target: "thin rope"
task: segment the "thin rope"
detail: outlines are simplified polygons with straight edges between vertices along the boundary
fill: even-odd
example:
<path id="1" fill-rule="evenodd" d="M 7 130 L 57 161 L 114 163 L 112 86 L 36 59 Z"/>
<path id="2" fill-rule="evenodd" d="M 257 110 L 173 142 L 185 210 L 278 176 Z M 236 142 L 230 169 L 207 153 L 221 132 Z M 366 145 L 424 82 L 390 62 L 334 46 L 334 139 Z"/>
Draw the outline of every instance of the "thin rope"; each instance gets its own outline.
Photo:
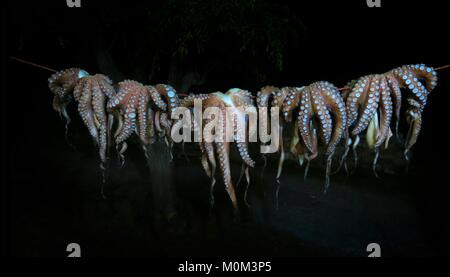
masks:
<path id="1" fill-rule="evenodd" d="M 41 65 L 28 61 L 12 56 L 10 56 L 11 59 L 19 62 L 33 66 L 39 68 L 55 73 L 57 72 L 57 70 L 50 68 L 46 66 Z M 448 64 L 435 68 L 436 72 L 437 71 L 449 68 L 450 66 L 450 64 Z M 179 96 L 186 97 L 190 95 L 183 93 L 178 93 Z M 337 89 L 340 91 L 347 89 L 349 88 L 347 87 L 342 87 Z M 256 99 L 256 96 L 252 96 L 252 98 Z"/>

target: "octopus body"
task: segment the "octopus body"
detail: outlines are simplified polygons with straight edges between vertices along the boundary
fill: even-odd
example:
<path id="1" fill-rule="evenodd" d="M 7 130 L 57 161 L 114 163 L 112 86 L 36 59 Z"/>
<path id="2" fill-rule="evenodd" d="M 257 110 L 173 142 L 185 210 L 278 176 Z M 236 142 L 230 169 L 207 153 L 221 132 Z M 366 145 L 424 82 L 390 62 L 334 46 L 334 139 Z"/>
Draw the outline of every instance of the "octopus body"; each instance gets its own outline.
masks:
<path id="1" fill-rule="evenodd" d="M 255 161 L 250 157 L 248 149 L 248 136 L 242 137 L 240 128 L 247 127 L 237 124 L 238 119 L 246 122 L 245 114 L 241 111 L 246 110 L 248 114 L 252 113 L 256 116 L 256 108 L 253 103 L 250 92 L 239 89 L 231 89 L 225 93 L 218 92 L 207 94 L 191 95 L 183 99 L 181 106 L 189 108 L 193 106 L 195 100 L 202 100 L 202 110 L 212 107 L 218 108 L 220 112 L 217 125 L 218 127 L 215 131 L 215 139 L 208 137 L 209 135 L 202 131 L 202 142 L 199 143 L 202 154 L 201 161 L 203 167 L 206 173 L 211 180 L 210 197 L 212 206 L 214 202 L 213 190 L 216 182 L 215 177 L 217 165 L 219 168 L 220 174 L 235 211 L 238 209 L 237 200 L 234 186 L 231 178 L 230 157 L 230 146 L 233 141 L 238 149 L 240 157 L 243 162 L 243 171 L 245 171 L 248 185 L 249 183 L 249 174 L 248 167 L 255 167 Z M 228 124 L 233 124 L 232 131 L 232 142 L 227 137 L 226 131 Z M 205 126 L 213 120 L 211 119 L 204 119 L 202 125 Z M 230 108 L 232 119 L 230 120 L 230 114 L 227 114 L 227 108 Z"/>
<path id="2" fill-rule="evenodd" d="M 387 74 L 389 75 L 393 75 L 397 81 L 401 88 L 407 89 L 408 92 L 407 97 L 407 102 L 406 119 L 408 124 L 410 125 L 407 138 L 404 146 L 405 148 L 405 157 L 406 157 L 411 148 L 415 143 L 420 132 L 422 121 L 422 112 L 426 105 L 429 93 L 437 86 L 438 76 L 437 78 L 437 73 L 434 69 L 423 64 L 417 64 L 415 65 L 407 65 L 394 69 Z"/>
<path id="3" fill-rule="evenodd" d="M 124 153 L 127 148 L 127 139 L 134 133 L 138 134 L 139 139 L 143 146 L 146 151 L 146 146 L 154 141 L 154 136 L 156 132 L 160 133 L 165 131 L 165 135 L 170 135 L 170 118 L 167 117 L 167 112 L 179 105 L 179 101 L 175 91 L 172 87 L 166 85 L 146 86 L 136 81 L 130 80 L 126 80 L 118 83 L 118 91 L 116 95 L 110 99 L 107 105 L 108 111 L 115 114 L 119 120 L 118 126 L 114 136 L 116 144 L 123 163 Z"/>
<path id="4" fill-rule="evenodd" d="M 69 120 L 66 110 L 66 107 L 72 98 L 72 93 L 75 100 L 78 104 L 78 111 L 94 142 L 99 147 L 100 164 L 101 168 L 105 170 L 105 165 L 107 161 L 107 153 L 110 127 L 112 123 L 112 118 L 106 114 L 106 102 L 115 95 L 115 91 L 112 85 L 112 81 L 106 76 L 101 74 L 89 75 L 86 71 L 76 68 L 72 68 L 53 74 L 49 80 L 49 87 L 51 91 L 55 93 L 54 106 L 57 111 L 61 112 Z"/>
<path id="5" fill-rule="evenodd" d="M 299 153 L 305 155 L 306 160 L 311 160 L 317 157 L 318 153 L 319 138 L 326 148 L 325 155 L 330 156 L 333 154 L 336 146 L 342 138 L 347 125 L 347 119 L 344 102 L 337 88 L 330 83 L 322 81 L 314 83 L 306 87 L 291 89 L 283 104 L 283 110 L 284 116 L 287 122 L 292 121 L 292 113 L 295 108 L 298 108 L 297 122 L 298 126 L 298 130 L 301 136 L 300 144 L 303 148 Z"/>
<path id="6" fill-rule="evenodd" d="M 398 135 L 398 129 L 402 102 L 402 98 L 406 97 L 407 108 L 406 109 L 406 119 L 410 126 L 410 128 L 405 144 L 405 157 L 415 143 L 419 134 L 422 120 L 421 115 L 426 104 L 429 93 L 433 90 L 437 83 L 437 76 L 436 72 L 433 68 L 420 64 L 415 65 L 407 65 L 394 69 L 383 74 L 378 74 L 365 76 L 348 84 L 344 96 L 346 100 L 350 135 L 352 138 L 348 140 L 353 144 L 355 163 L 357 162 L 356 148 L 359 142 L 359 135 L 366 130 L 366 138 L 369 148 L 375 150 L 375 156 L 372 166 L 376 175 L 376 165 L 379 154 L 379 148 L 384 144 L 387 149 L 389 140 L 393 133 L 391 123 L 393 118 L 395 117 L 394 129 Z M 402 96 L 402 88 L 405 92 Z"/>
<path id="7" fill-rule="evenodd" d="M 267 106 L 267 98 L 269 95 L 274 96 L 272 102 L 272 106 L 277 106 L 282 108 L 283 118 L 286 123 L 293 122 L 293 114 L 296 113 L 296 119 L 294 125 L 291 143 L 291 151 L 297 158 L 301 166 L 306 158 L 307 166 L 305 170 L 305 176 L 307 175 L 310 161 L 316 158 L 319 153 L 319 146 L 325 146 L 324 154 L 327 156 L 326 183 L 326 189 L 328 188 L 331 162 L 336 146 L 344 136 L 347 124 L 347 118 L 344 102 L 337 88 L 329 82 L 321 81 L 304 87 L 287 87 L 280 89 L 272 87 L 266 87 L 262 89 L 258 97 L 258 102 L 259 106 Z M 278 170 L 277 179 L 280 177 L 284 157 L 282 140 L 280 146 L 282 154 L 280 158 Z"/>
<path id="8" fill-rule="evenodd" d="M 54 110 L 56 111 L 66 119 L 66 128 L 70 122 L 70 117 L 67 113 L 66 106 L 72 101 L 73 97 L 73 91 L 79 79 L 88 75 L 87 72 L 79 68 L 71 68 L 54 73 L 48 80 L 49 90 L 54 93 L 53 106 Z"/>

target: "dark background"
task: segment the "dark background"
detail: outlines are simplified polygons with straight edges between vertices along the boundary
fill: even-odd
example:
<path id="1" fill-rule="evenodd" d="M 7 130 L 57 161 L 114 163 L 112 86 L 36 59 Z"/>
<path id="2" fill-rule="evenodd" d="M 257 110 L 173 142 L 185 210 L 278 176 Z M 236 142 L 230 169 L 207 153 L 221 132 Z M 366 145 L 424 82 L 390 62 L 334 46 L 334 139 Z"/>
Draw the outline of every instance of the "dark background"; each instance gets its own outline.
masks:
<path id="1" fill-rule="evenodd" d="M 159 224 L 154 216 L 149 186 L 150 177 L 138 147 L 129 147 L 125 168 L 115 167 L 110 173 L 106 201 L 99 196 L 101 179 L 95 152 L 72 103 L 70 110 L 73 119 L 68 137 L 76 149 L 72 149 L 64 139 L 64 125 L 51 106 L 52 96 L 47 87 L 49 72 L 7 59 L 4 66 L 6 81 L 2 94 L 4 166 L 6 183 L 2 199 L 7 254 L 18 256 L 64 256 L 68 242 L 79 242 L 84 256 L 201 256 L 220 255 L 243 256 L 364 256 L 366 244 L 378 241 L 384 256 L 429 256 L 444 255 L 449 247 L 448 150 L 446 146 L 446 119 L 450 70 L 439 71 L 439 85 L 431 95 L 424 113 L 424 125 L 413 155 L 408 174 L 404 174 L 401 153 L 384 153 L 383 166 L 394 169 L 384 171 L 383 180 L 377 180 L 365 166 L 349 179 L 336 175 L 332 189 L 324 198 L 313 198 L 320 190 L 323 174 L 319 163 L 314 164 L 310 183 L 301 182 L 303 170 L 287 163 L 280 196 L 279 212 L 272 211 L 273 185 L 270 181 L 276 160 L 269 160 L 266 182 L 266 200 L 258 201 L 258 189 L 251 190 L 253 209 L 244 209 L 244 217 L 237 223 L 228 216 L 229 202 L 220 187 L 216 191 L 218 204 L 211 215 L 208 211 L 207 188 L 209 183 L 196 157 L 189 163 L 177 156 L 174 161 L 179 213 L 175 222 Z M 67 8 L 64 1 L 10 2 L 4 18 L 7 34 L 2 41 L 6 56 L 15 56 L 57 69 L 80 67 L 91 73 L 100 72 L 110 75 L 116 82 L 128 78 L 147 83 L 170 82 L 182 91 L 208 92 L 241 86 L 254 92 L 264 85 L 305 85 L 318 80 L 327 80 L 341 87 L 354 78 L 371 73 L 383 72 L 403 64 L 422 63 L 436 67 L 450 63 L 447 53 L 449 48 L 447 10 L 442 1 L 382 1 L 383 7 L 370 9 L 361 1 L 316 1 L 296 3 L 259 1 L 253 14 L 251 8 L 243 10 L 245 22 L 260 24 L 249 32 L 233 20 L 243 1 L 229 1 L 235 4 L 222 10 L 223 15 L 214 13 L 214 7 L 195 0 L 189 5 L 161 2 L 134 4 L 129 1 L 102 4 L 82 1 L 82 8 Z M 206 33 L 189 32 L 194 28 L 206 28 Z M 242 49 L 247 38 L 251 43 Z"/>

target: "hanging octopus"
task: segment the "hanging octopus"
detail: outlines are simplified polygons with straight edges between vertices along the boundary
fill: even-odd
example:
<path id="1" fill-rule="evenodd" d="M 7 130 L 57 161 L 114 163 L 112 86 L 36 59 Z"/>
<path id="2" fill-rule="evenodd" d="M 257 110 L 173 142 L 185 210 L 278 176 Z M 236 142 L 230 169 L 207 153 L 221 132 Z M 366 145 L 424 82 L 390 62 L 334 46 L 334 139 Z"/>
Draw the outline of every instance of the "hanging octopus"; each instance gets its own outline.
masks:
<path id="1" fill-rule="evenodd" d="M 55 95 L 53 103 L 54 109 L 62 114 L 67 119 L 66 128 L 70 120 L 66 110 L 66 107 L 72 99 L 71 93 L 73 93 L 73 97 L 78 104 L 78 110 L 83 121 L 95 143 L 99 147 L 100 165 L 101 169 L 105 170 L 107 159 L 107 153 L 109 136 L 109 132 L 112 122 L 112 117 L 107 115 L 105 107 L 107 100 L 111 98 L 115 95 L 115 91 L 112 85 L 112 81 L 106 76 L 101 74 L 89 75 L 86 71 L 75 68 L 64 70 L 53 74 L 49 79 L 49 88 Z"/>
<path id="2" fill-rule="evenodd" d="M 235 143 L 243 163 L 243 172 L 245 172 L 247 180 L 247 184 L 249 184 L 249 167 L 255 167 L 255 161 L 249 156 L 248 144 L 249 140 L 247 134 L 242 138 L 243 130 L 240 128 L 246 128 L 247 124 L 241 125 L 237 121 L 246 122 L 246 114 L 252 114 L 256 117 L 256 109 L 253 103 L 250 92 L 235 88 L 225 93 L 217 92 L 209 94 L 191 95 L 183 99 L 181 106 L 190 108 L 194 105 L 194 100 L 201 100 L 203 113 L 207 108 L 216 107 L 221 111 L 217 123 L 218 128 L 214 131 L 215 139 L 211 138 L 205 131 L 205 126 L 209 124 L 213 119 L 209 118 L 203 120 L 202 142 L 199 143 L 202 155 L 201 160 L 202 165 L 206 173 L 211 180 L 210 195 L 211 206 L 214 204 L 213 190 L 216 182 L 215 178 L 217 163 L 227 192 L 232 202 L 233 207 L 236 213 L 238 208 L 237 200 L 234 186 L 231 179 L 230 156 L 230 141 L 227 137 L 227 125 L 232 123 L 232 139 Z M 229 113 L 227 116 L 227 108 L 231 108 L 232 116 L 233 119 L 229 120 Z M 199 128 L 198 123 L 194 123 L 194 129 Z M 247 113 L 241 113 L 244 109 Z"/>
<path id="3" fill-rule="evenodd" d="M 273 106 L 282 107 L 283 114 L 285 122 L 290 123 L 292 120 L 294 110 L 298 113 L 297 118 L 294 124 L 293 133 L 291 141 L 291 151 L 298 160 L 300 165 L 307 161 L 305 172 L 305 176 L 307 176 L 310 162 L 318 156 L 319 152 L 319 146 L 325 146 L 326 161 L 327 159 L 325 192 L 329 186 L 329 178 L 332 159 L 336 146 L 344 136 L 347 124 L 347 119 L 344 102 L 337 88 L 329 82 L 322 81 L 317 82 L 305 87 L 295 88 L 287 87 L 280 89 L 272 87 L 266 87 L 261 90 L 258 101 L 260 106 L 267 106 L 269 94 L 275 96 L 272 101 Z M 277 178 L 278 179 L 281 173 L 284 157 L 282 145 L 282 141 L 280 141 L 280 149 L 282 153 L 279 164 Z"/>
<path id="4" fill-rule="evenodd" d="M 138 82 L 130 80 L 126 80 L 118 83 L 118 93 L 110 99 L 107 105 L 108 111 L 116 115 L 118 119 L 118 126 L 114 136 L 119 155 L 123 165 L 124 159 L 124 153 L 127 148 L 127 140 L 133 133 L 137 134 L 144 150 L 144 152 L 147 156 L 147 146 L 155 141 L 155 128 L 158 135 L 168 137 L 170 134 L 171 121 L 169 115 L 175 107 L 179 105 L 179 101 L 174 89 L 168 85 L 146 86 Z"/>
<path id="5" fill-rule="evenodd" d="M 60 71 L 52 75 L 48 80 L 49 87 L 50 91 L 54 93 L 53 103 L 53 107 L 55 111 L 56 111 L 66 119 L 66 133 L 71 120 L 68 114 L 66 109 L 68 104 L 72 101 L 73 97 L 72 93 L 79 79 L 89 74 L 85 71 L 78 68 L 71 68 L 64 70 Z"/>
<path id="6" fill-rule="evenodd" d="M 404 153 L 406 160 L 411 147 L 416 143 L 421 127 L 422 121 L 421 114 L 426 104 L 429 93 L 434 89 L 437 84 L 437 74 L 435 70 L 422 64 L 415 65 L 407 65 L 394 69 L 383 74 L 378 74 L 365 76 L 348 84 L 344 94 L 346 100 L 350 135 L 349 144 L 353 143 L 352 147 L 354 154 L 355 166 L 357 163 L 357 157 L 356 148 L 360 140 L 359 135 L 366 130 L 366 139 L 368 147 L 375 152 L 375 157 L 372 163 L 372 168 L 377 177 L 376 168 L 380 148 L 383 144 L 387 149 L 389 140 L 393 134 L 391 127 L 392 118 L 395 116 L 395 133 L 398 134 L 398 129 L 403 95 L 401 89 L 405 89 L 407 99 L 406 120 L 410 127 L 408 133 L 404 147 Z M 349 148 L 347 147 L 343 157 L 345 159 Z"/>

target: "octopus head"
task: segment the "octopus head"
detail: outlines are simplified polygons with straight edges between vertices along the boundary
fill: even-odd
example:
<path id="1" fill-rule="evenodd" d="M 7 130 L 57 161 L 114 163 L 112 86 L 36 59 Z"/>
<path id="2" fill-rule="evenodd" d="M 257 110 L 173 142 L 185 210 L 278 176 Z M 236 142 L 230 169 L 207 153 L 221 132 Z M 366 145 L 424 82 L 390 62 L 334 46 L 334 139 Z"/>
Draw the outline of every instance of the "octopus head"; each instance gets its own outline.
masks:
<path id="1" fill-rule="evenodd" d="M 233 99 L 232 98 L 229 94 L 225 94 L 221 92 L 214 92 L 212 94 L 224 103 L 229 107 L 234 107 Z"/>

